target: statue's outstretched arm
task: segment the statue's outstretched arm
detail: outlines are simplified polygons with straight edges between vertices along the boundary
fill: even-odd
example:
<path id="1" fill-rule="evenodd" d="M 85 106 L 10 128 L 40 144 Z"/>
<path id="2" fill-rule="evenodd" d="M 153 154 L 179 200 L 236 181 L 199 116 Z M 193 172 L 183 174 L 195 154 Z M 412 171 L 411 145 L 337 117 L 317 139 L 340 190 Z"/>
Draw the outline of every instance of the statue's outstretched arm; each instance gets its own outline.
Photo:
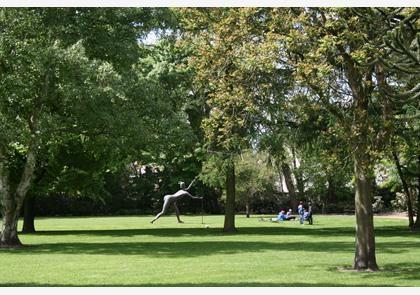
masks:
<path id="1" fill-rule="evenodd" d="M 189 193 L 187 194 L 193 199 L 203 199 L 203 197 L 198 197 L 194 196 Z"/>
<path id="2" fill-rule="evenodd" d="M 192 182 L 190 184 L 185 190 L 189 190 L 193 184 L 196 180 L 198 178 L 194 178 Z"/>

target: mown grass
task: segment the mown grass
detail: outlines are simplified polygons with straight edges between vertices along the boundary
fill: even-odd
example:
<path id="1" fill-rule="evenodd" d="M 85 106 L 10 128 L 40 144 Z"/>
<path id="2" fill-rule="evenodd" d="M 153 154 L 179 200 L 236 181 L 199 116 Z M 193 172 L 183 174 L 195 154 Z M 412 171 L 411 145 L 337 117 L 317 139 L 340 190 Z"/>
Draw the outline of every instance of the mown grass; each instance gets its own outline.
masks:
<path id="1" fill-rule="evenodd" d="M 420 286 L 420 234 L 407 231 L 407 220 L 375 218 L 377 257 L 381 272 L 356 272 L 345 270 L 351 267 L 354 254 L 354 216 L 316 216 L 314 225 L 301 225 L 297 222 L 287 222 L 280 224 L 259 221 L 258 217 L 248 218 L 236 216 L 237 234 L 222 234 L 223 216 L 205 216 L 203 221 L 211 227 L 205 229 L 199 216 L 183 216 L 185 224 L 177 224 L 174 216 L 163 217 L 153 225 L 149 223 L 151 216 L 138 217 L 39 218 L 36 222 L 37 234 L 20 234 L 22 242 L 29 246 L 21 249 L 0 249 L 0 286 L 291 286 Z"/>

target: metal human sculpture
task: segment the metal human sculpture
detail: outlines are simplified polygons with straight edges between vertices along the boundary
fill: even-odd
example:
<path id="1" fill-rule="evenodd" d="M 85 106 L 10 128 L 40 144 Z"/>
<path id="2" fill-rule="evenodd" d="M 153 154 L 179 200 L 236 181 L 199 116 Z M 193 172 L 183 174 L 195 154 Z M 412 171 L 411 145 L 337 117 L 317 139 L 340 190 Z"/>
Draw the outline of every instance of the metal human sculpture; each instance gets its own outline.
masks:
<path id="1" fill-rule="evenodd" d="M 163 207 L 161 212 L 157 214 L 155 218 L 149 223 L 153 223 L 152 224 L 164 214 L 165 214 L 170 205 L 173 204 L 175 209 L 176 216 L 178 220 L 178 223 L 184 223 L 182 222 L 179 216 L 180 214 L 176 202 L 186 196 L 188 196 L 192 198 L 193 199 L 203 199 L 202 197 L 198 197 L 191 195 L 188 191 L 191 187 L 195 181 L 197 179 L 194 179 L 187 188 L 185 188 L 185 184 L 184 182 L 180 182 L 180 190 L 173 194 L 164 196 L 164 202 Z"/>

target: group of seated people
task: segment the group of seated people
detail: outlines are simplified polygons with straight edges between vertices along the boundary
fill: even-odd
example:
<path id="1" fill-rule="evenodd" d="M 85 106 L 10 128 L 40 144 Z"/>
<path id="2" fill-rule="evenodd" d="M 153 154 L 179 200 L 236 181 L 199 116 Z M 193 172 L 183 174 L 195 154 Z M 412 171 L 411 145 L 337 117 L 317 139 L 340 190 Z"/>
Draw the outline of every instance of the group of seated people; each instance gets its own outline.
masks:
<path id="1" fill-rule="evenodd" d="M 276 222 L 280 221 L 284 221 L 295 220 L 296 218 L 296 216 L 292 215 L 292 209 L 289 209 L 289 210 L 286 214 L 284 210 L 281 210 L 277 217 L 278 218 L 272 218 L 272 221 Z M 300 219 L 304 220 L 305 221 L 310 219 L 311 215 L 306 209 L 303 213 L 303 214 Z"/>
<path id="2" fill-rule="evenodd" d="M 304 221 L 308 221 L 311 225 L 313 224 L 312 211 L 312 207 L 310 202 L 309 201 L 307 205 L 304 205 L 303 201 L 301 201 L 297 209 L 299 216 L 299 220 L 302 225 Z M 283 222 L 282 221 L 296 220 L 297 216 L 294 216 L 293 213 L 292 209 L 289 209 L 287 213 L 282 209 L 276 218 L 260 218 L 260 221 Z"/>
<path id="3" fill-rule="evenodd" d="M 278 218 L 273 218 L 273 221 L 280 221 L 295 220 L 296 218 L 296 216 L 293 216 L 292 209 L 289 209 L 287 213 L 286 214 L 284 210 L 281 210 L 277 217 Z"/>

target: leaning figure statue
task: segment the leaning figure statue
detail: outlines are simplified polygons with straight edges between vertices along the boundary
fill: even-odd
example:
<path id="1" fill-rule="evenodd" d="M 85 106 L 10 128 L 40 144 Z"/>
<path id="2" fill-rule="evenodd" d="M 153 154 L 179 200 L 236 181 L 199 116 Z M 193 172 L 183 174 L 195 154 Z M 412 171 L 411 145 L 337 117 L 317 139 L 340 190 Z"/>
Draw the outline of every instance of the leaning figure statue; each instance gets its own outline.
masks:
<path id="1" fill-rule="evenodd" d="M 202 197 L 198 197 L 191 195 L 188 191 L 191 187 L 195 181 L 197 179 L 194 179 L 187 188 L 185 188 L 185 184 L 184 182 L 180 182 L 180 188 L 182 188 L 175 193 L 170 195 L 165 195 L 163 200 L 164 200 L 162 211 L 156 215 L 156 217 L 149 223 L 152 223 L 158 219 L 164 214 L 165 214 L 170 205 L 173 204 L 175 209 L 176 216 L 178 220 L 178 223 L 184 223 L 180 220 L 179 213 L 180 215 L 176 202 L 186 196 L 188 196 L 194 199 L 203 199 Z"/>

